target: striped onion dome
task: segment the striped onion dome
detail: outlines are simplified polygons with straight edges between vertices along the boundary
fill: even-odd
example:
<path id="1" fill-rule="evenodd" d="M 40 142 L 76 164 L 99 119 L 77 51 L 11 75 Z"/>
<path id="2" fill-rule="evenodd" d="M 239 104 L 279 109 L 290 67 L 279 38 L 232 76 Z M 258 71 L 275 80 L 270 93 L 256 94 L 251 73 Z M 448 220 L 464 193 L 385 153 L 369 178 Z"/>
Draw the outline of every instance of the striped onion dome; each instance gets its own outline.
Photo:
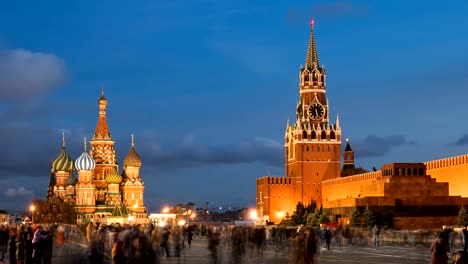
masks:
<path id="1" fill-rule="evenodd" d="M 127 155 L 124 159 L 124 167 L 140 167 L 142 163 L 140 156 L 139 156 L 135 150 L 135 149 L 132 145 L 132 147 Z"/>
<path id="2" fill-rule="evenodd" d="M 52 166 L 54 171 L 64 171 L 69 172 L 73 170 L 74 169 L 74 165 L 73 158 L 72 160 L 66 151 L 65 147 L 63 146 L 61 151 L 57 158 L 53 161 Z"/>
<path id="3" fill-rule="evenodd" d="M 94 170 L 96 163 L 92 157 L 86 152 L 84 152 L 76 159 L 75 164 L 75 166 L 77 170 Z"/>
<path id="4" fill-rule="evenodd" d="M 75 185 L 78 181 L 78 180 L 74 175 L 73 173 L 70 173 L 69 177 L 67 178 L 65 183 L 67 184 L 65 184 L 66 186 L 71 185 Z"/>
<path id="5" fill-rule="evenodd" d="M 108 184 L 120 184 L 122 181 L 122 176 L 118 174 L 118 173 L 114 167 L 110 172 L 108 172 L 105 178 L 105 179 Z"/>

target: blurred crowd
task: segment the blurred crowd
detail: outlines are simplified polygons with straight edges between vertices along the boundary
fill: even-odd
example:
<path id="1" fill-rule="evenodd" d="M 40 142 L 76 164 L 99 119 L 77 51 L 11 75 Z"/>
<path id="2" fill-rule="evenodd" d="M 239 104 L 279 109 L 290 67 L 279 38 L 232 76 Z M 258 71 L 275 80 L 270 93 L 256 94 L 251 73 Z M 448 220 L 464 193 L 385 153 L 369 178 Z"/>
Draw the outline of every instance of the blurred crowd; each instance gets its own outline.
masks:
<path id="1" fill-rule="evenodd" d="M 42 263 L 51 263 L 55 248 L 67 242 L 74 243 L 87 248 L 87 262 L 94 264 L 108 263 L 125 264 L 144 264 L 148 263 L 155 264 L 163 262 L 164 258 L 179 258 L 183 257 L 187 248 L 192 246 L 192 240 L 205 240 L 203 244 L 207 246 L 211 263 L 250 263 L 251 258 L 262 258 L 265 248 L 278 256 L 278 263 L 314 263 L 314 259 L 321 252 L 340 247 L 378 247 L 383 245 L 398 246 L 410 246 L 421 245 L 430 249 L 432 242 L 437 235 L 434 231 L 396 231 L 377 227 L 362 229 L 343 227 L 310 227 L 262 226 L 252 227 L 246 226 L 194 224 L 181 226 L 177 225 L 158 226 L 153 224 L 139 225 L 118 224 L 108 225 L 91 224 L 85 225 L 23 225 L 16 227 L 0 226 L 0 260 L 6 263 Z M 459 232 L 454 232 L 446 231 L 449 252 L 464 246 Z"/>

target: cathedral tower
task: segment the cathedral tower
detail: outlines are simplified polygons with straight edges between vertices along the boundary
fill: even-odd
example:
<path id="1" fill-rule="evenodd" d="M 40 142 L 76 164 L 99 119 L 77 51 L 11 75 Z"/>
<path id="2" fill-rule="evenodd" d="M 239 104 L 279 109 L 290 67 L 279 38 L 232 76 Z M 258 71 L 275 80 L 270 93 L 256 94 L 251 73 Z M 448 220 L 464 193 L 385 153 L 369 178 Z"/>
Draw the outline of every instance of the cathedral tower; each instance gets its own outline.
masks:
<path id="1" fill-rule="evenodd" d="M 74 168 L 74 164 L 73 159 L 71 159 L 66 150 L 65 145 L 65 135 L 63 132 L 62 137 L 62 149 L 58 157 L 54 160 L 52 164 L 52 168 L 55 174 L 55 180 L 56 192 L 55 194 L 61 199 L 65 199 L 66 189 L 65 191 L 66 180 Z"/>
<path id="2" fill-rule="evenodd" d="M 320 207 L 321 201 L 321 181 L 340 177 L 341 151 L 341 129 L 337 115 L 335 124 L 330 124 L 330 106 L 326 94 L 326 74 L 325 67 L 319 64 L 319 58 L 316 45 L 314 31 L 314 22 L 311 18 L 310 25 L 310 35 L 304 68 L 301 66 L 299 73 L 299 100 L 296 105 L 296 121 L 291 125 L 288 120 L 285 135 L 285 151 L 286 177 L 291 179 L 294 184 L 292 196 L 295 201 L 300 201 L 304 204 L 309 204 L 312 198 Z"/>
<path id="3" fill-rule="evenodd" d="M 104 96 L 104 91 L 98 101 L 99 111 L 99 116 L 94 135 L 90 143 L 91 146 L 89 155 L 94 159 L 96 163 L 93 182 L 96 189 L 96 200 L 98 204 L 105 204 L 105 195 L 107 191 L 107 183 L 105 179 L 107 173 L 114 169 L 118 172 L 118 166 L 116 162 L 116 156 L 114 146 L 114 141 L 112 140 L 106 117 L 106 107 L 108 102 Z"/>
<path id="4" fill-rule="evenodd" d="M 139 173 L 142 162 L 141 159 L 135 150 L 133 133 L 132 135 L 131 148 L 124 160 L 124 178 L 121 184 L 121 187 L 123 195 L 123 200 L 126 206 L 131 210 L 137 212 L 142 213 L 146 212 L 143 196 L 144 192 L 144 183 L 139 176 Z"/>
<path id="5" fill-rule="evenodd" d="M 84 151 L 76 160 L 76 168 L 78 172 L 78 181 L 75 186 L 75 202 L 76 206 L 75 209 L 78 215 L 78 223 L 82 223 L 84 220 L 84 218 L 90 219 L 94 218 L 92 214 L 95 209 L 95 187 L 93 181 L 96 164 L 92 158 L 86 151 L 86 137 L 84 140 Z"/>

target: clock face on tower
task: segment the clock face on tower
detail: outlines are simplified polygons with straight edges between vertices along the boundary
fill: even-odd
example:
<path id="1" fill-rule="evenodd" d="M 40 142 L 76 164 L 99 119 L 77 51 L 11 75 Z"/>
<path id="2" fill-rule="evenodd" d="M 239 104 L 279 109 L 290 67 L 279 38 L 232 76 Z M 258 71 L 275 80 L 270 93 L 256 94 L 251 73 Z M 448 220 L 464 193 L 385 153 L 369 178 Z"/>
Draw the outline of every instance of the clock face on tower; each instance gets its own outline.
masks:
<path id="1" fill-rule="evenodd" d="M 309 116 L 312 120 L 319 120 L 323 118 L 325 114 L 325 109 L 323 105 L 319 103 L 313 103 L 309 108 L 308 110 Z"/>

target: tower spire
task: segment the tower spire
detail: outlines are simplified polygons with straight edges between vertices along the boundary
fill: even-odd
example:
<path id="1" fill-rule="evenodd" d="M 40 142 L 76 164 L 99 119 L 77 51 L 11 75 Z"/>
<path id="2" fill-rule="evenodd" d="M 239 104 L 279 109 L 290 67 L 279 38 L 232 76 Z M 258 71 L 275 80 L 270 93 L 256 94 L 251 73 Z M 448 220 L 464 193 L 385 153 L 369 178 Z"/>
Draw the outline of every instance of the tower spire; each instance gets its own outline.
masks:
<path id="1" fill-rule="evenodd" d="M 131 137 L 131 147 L 134 148 L 134 135 L 132 132 Z"/>
<path id="2" fill-rule="evenodd" d="M 86 136 L 85 138 L 84 136 L 84 152 L 86 152 L 87 148 Z"/>
<path id="3" fill-rule="evenodd" d="M 62 131 L 62 147 L 65 148 L 65 133 L 66 132 Z"/>
<path id="4" fill-rule="evenodd" d="M 314 32 L 314 20 L 312 17 L 310 20 L 310 26 L 311 28 L 307 54 L 306 59 L 305 68 L 313 68 L 314 64 L 317 67 L 319 67 L 319 61 L 318 56 L 315 39 Z"/>

